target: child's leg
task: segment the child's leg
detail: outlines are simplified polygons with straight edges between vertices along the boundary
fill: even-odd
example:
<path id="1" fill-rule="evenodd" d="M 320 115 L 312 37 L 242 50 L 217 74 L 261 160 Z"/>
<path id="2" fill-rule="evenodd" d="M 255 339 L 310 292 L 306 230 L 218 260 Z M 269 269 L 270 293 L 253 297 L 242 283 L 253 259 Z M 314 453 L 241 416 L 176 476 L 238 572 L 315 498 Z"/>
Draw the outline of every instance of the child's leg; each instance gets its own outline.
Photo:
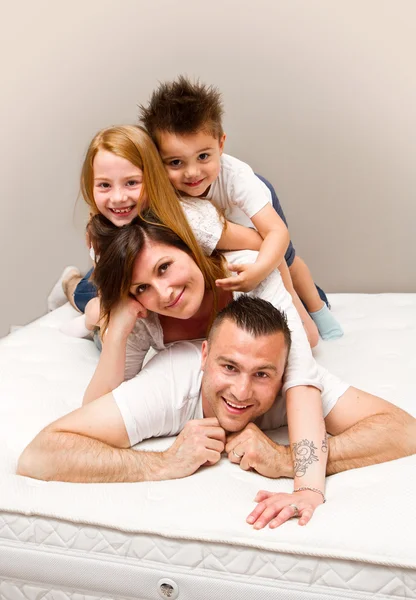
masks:
<path id="1" fill-rule="evenodd" d="M 85 312 L 86 306 L 89 302 L 89 301 L 97 296 L 97 291 L 95 285 L 90 281 L 90 277 L 94 269 L 91 269 L 81 280 L 77 281 L 75 287 L 72 281 L 68 282 L 67 290 L 68 296 L 72 294 L 72 300 L 74 304 L 75 308 L 81 312 Z"/>
<path id="2" fill-rule="evenodd" d="M 100 302 L 98 297 L 91 299 L 88 303 L 85 308 L 86 327 L 91 331 L 95 328 L 99 327 L 100 315 Z"/>
<path id="3" fill-rule="evenodd" d="M 72 305 L 76 308 L 73 304 L 72 299 L 72 294 L 70 298 L 66 294 L 65 287 L 68 281 L 72 281 L 72 278 L 77 284 L 82 278 L 82 277 L 79 271 L 76 267 L 70 266 L 65 268 L 49 295 L 47 301 L 48 311 L 54 310 L 65 304 L 69 300 Z"/>
<path id="4" fill-rule="evenodd" d="M 99 324 L 100 312 L 100 305 L 99 298 L 97 297 L 92 299 L 85 305 L 85 313 L 79 316 L 64 324 L 60 327 L 60 330 L 67 335 L 81 338 L 89 336 L 94 329 Z"/>
<path id="5" fill-rule="evenodd" d="M 330 312 L 326 304 L 322 299 L 319 294 L 306 263 L 297 255 L 289 268 L 294 288 L 301 299 L 304 303 L 311 317 L 317 325 L 321 337 L 326 340 L 340 338 L 343 334 L 343 330 L 339 324 Z"/>
<path id="6" fill-rule="evenodd" d="M 329 307 L 325 292 L 316 286 L 312 278 L 310 271 L 304 261 L 297 256 L 295 250 L 291 241 L 284 257 L 289 268 L 294 290 L 305 305 L 313 320 L 315 322 L 320 334 L 323 339 L 334 339 L 342 336 L 343 332 L 341 327 L 329 311 Z M 257 174 L 255 175 L 270 189 L 273 206 L 287 226 L 287 221 L 273 186 L 263 177 Z M 312 347 L 314 347 L 314 329 L 309 330 L 308 321 L 301 313 L 302 309 L 296 305 L 296 298 L 292 295 L 295 305 L 302 319 Z"/>
<path id="7" fill-rule="evenodd" d="M 297 255 L 289 268 L 295 289 L 307 308 L 308 312 L 314 312 L 320 310 L 323 305 L 323 301 L 320 297 L 309 269 L 304 261 Z"/>
<path id="8" fill-rule="evenodd" d="M 308 313 L 305 308 L 299 297 L 294 289 L 289 270 L 285 261 L 283 261 L 279 267 L 279 270 L 281 274 L 282 280 L 286 289 L 290 293 L 294 305 L 302 321 L 311 348 L 315 347 L 318 343 L 319 339 L 319 334 L 317 326 Z"/>
<path id="9" fill-rule="evenodd" d="M 72 307 L 76 309 L 77 311 L 82 312 L 78 307 L 74 300 L 74 294 L 77 287 L 79 285 L 83 278 L 80 272 L 77 273 L 69 274 L 69 276 L 63 279 L 62 283 L 62 287 L 64 291 L 65 295 L 67 299 L 70 303 Z"/>

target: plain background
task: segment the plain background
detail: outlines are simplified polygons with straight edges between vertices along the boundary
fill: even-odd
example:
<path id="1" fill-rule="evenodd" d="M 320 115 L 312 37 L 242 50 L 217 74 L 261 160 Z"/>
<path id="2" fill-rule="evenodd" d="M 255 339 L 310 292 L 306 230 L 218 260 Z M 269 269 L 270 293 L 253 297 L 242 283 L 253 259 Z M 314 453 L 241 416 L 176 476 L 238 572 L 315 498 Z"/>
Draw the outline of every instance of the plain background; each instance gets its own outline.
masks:
<path id="1" fill-rule="evenodd" d="M 76 204 L 80 166 L 90 138 L 103 126 L 137 122 L 137 103 L 146 101 L 157 83 L 182 73 L 219 86 L 223 93 L 226 111 L 227 152 L 244 160 L 273 182 L 286 213 L 297 252 L 307 261 L 317 282 L 329 292 L 416 292 L 415 208 L 416 152 L 416 2 L 409 0 L 259 0 L 250 3 L 239 0 L 182 0 L 178 3 L 165 0 L 17 0 L 3 4 L 0 42 L 1 70 L 1 191 L 0 256 L 1 292 L 0 335 L 6 334 L 12 324 L 21 325 L 45 313 L 48 292 L 66 264 L 74 264 L 85 270 L 89 264 L 83 236 L 86 213 L 82 199 Z"/>

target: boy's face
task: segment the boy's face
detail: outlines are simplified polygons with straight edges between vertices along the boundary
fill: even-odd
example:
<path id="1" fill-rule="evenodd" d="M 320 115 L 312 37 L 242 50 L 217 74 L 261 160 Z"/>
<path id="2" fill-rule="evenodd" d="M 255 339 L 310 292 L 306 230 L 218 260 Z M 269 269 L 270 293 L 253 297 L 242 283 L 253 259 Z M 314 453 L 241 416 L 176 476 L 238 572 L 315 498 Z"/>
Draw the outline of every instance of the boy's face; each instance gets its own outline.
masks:
<path id="1" fill-rule="evenodd" d="M 210 186 L 218 176 L 220 171 L 220 157 L 222 153 L 225 139 L 225 133 L 219 140 L 203 129 L 196 133 L 180 135 L 164 132 L 158 132 L 159 150 L 170 180 L 175 188 L 184 195 L 195 197 L 200 197 L 206 195 Z"/>

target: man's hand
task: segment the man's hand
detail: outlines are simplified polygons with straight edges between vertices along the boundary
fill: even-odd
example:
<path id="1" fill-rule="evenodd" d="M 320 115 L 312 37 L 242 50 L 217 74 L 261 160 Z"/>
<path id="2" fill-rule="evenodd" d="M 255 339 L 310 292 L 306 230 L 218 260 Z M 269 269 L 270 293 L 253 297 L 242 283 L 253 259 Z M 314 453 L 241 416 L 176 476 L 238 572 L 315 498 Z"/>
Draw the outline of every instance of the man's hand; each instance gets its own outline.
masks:
<path id="1" fill-rule="evenodd" d="M 293 477 L 293 470 L 289 447 L 280 445 L 275 443 L 271 440 L 253 423 L 249 423 L 242 431 L 228 436 L 225 449 L 231 462 L 239 464 L 243 470 L 253 469 L 260 474 L 270 478 L 276 478 L 284 476 L 289 477 Z"/>
<path id="2" fill-rule="evenodd" d="M 215 465 L 220 459 L 225 446 L 226 435 L 224 430 L 220 427 L 217 419 L 213 417 L 197 420 L 189 421 L 179 435 L 172 446 L 167 451 L 163 453 L 167 463 L 167 478 L 180 478 L 188 476 L 194 473 L 203 465 Z"/>
<path id="3" fill-rule="evenodd" d="M 253 501 L 258 502 L 257 507 L 250 513 L 246 520 L 255 529 L 259 529 L 264 528 L 268 523 L 270 528 L 275 528 L 281 525 L 288 520 L 294 517 L 299 517 L 298 524 L 302 526 L 306 525 L 312 517 L 315 510 L 323 501 L 321 495 L 310 491 L 304 491 L 290 494 L 286 493 L 276 493 L 260 490 Z"/>
<path id="4" fill-rule="evenodd" d="M 267 274 L 255 263 L 251 264 L 227 264 L 227 269 L 238 273 L 238 276 L 232 276 L 222 279 L 216 280 L 216 285 L 224 290 L 231 291 L 235 291 L 248 292 L 253 290 L 258 284 L 262 282 Z"/>

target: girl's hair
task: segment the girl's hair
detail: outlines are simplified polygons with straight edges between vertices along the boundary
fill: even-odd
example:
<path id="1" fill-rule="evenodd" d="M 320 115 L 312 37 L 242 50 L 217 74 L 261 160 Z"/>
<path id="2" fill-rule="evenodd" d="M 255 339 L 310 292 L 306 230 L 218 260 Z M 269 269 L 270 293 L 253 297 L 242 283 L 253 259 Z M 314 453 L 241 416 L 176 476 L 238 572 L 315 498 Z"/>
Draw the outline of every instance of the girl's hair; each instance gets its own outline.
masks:
<path id="1" fill-rule="evenodd" d="M 111 311 L 120 300 L 129 296 L 131 287 L 135 260 L 142 250 L 147 240 L 176 247 L 191 256 L 204 274 L 199 261 L 190 247 L 173 231 L 160 222 L 158 218 L 149 211 L 144 215 L 136 217 L 128 224 L 121 227 L 117 227 L 102 215 L 98 214 L 91 218 L 87 228 L 88 234 L 98 259 L 92 278 L 97 287 L 100 298 L 101 310 L 101 317 L 103 321 L 103 331 L 107 327 Z M 209 272 L 219 278 L 225 276 L 224 260 L 221 254 L 215 252 L 210 258 L 203 255 L 203 261 L 209 265 Z M 207 325 L 207 333 L 217 313 L 217 304 L 214 297 L 214 306 L 210 321 Z M 209 288 L 207 280 L 204 275 L 205 285 Z"/>
<path id="2" fill-rule="evenodd" d="M 224 276 L 224 271 L 220 262 L 208 259 L 203 253 L 199 246 L 183 211 L 177 194 L 170 182 L 157 149 L 146 131 L 141 127 L 129 125 L 113 127 L 102 130 L 94 137 L 88 149 L 83 165 L 81 175 L 81 192 L 87 204 L 91 207 L 93 215 L 99 214 L 93 195 L 94 181 L 93 165 L 96 154 L 100 150 L 105 150 L 129 161 L 143 172 L 143 187 L 148 199 L 148 207 L 153 215 L 158 227 L 162 227 L 172 230 L 182 241 L 189 250 L 203 274 L 206 285 L 213 293 L 215 313 L 217 309 L 217 288 L 215 284 L 215 280 Z M 106 319 L 110 316 L 108 310 Z M 123 264 L 118 267 L 124 269 Z"/>

